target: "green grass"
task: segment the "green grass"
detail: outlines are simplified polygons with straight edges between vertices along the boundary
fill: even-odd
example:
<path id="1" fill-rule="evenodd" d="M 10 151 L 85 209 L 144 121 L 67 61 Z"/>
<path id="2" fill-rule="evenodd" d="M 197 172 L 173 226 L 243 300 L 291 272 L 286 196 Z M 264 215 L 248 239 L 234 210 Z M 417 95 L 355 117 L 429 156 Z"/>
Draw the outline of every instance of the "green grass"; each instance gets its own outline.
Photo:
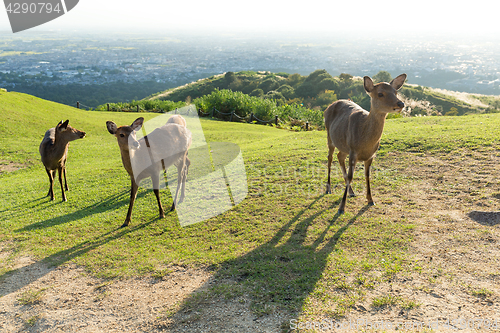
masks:
<path id="1" fill-rule="evenodd" d="M 379 307 L 389 306 L 397 304 L 399 300 L 399 298 L 395 296 L 391 295 L 385 295 L 373 299 L 372 304 L 372 306 L 376 308 Z"/>
<path id="2" fill-rule="evenodd" d="M 362 167 L 356 171 L 354 189 L 358 197 L 348 201 L 346 215 L 335 215 L 343 192 L 339 187 L 330 195 L 324 195 L 327 149 L 325 131 L 293 132 L 257 125 L 201 120 L 207 141 L 225 141 L 237 143 L 242 150 L 248 177 L 248 196 L 242 203 L 223 214 L 182 229 L 174 212 L 159 220 L 153 192 L 140 188 L 129 227 L 121 229 L 128 206 L 129 178 L 122 166 L 116 139 L 106 131 L 105 120 L 114 120 L 118 125 L 129 124 L 139 115 L 132 113 L 114 113 L 83 111 L 22 94 L 0 92 L 1 133 L 0 160 L 25 164 L 25 169 L 0 174 L 0 279 L 9 275 L 16 258 L 27 255 L 49 265 L 62 265 L 73 263 L 84 266 L 90 274 L 108 279 L 145 275 L 162 278 L 170 273 L 169 267 L 176 265 L 207 268 L 213 271 L 216 284 L 204 292 L 196 293 L 180 306 L 193 307 L 209 298 L 247 298 L 256 315 L 265 315 L 277 309 L 308 315 L 324 313 L 341 318 L 368 291 L 396 275 L 415 270 L 412 257 L 407 248 L 413 238 L 414 225 L 404 217 L 396 219 L 386 217 L 381 213 L 390 200 L 373 208 L 366 207 Z M 374 197 L 414 181 L 411 176 L 398 173 L 397 167 L 384 163 L 390 154 L 447 154 L 458 149 L 485 151 L 498 150 L 500 114 L 476 116 L 417 118 L 388 120 L 374 167 L 373 180 Z M 69 119 L 72 126 L 87 132 L 87 137 L 70 144 L 68 164 L 68 202 L 61 202 L 60 189 L 56 186 L 54 202 L 46 197 L 48 180 L 38 155 L 38 146 L 46 130 L 62 119 Z M 341 174 L 336 164 L 332 170 L 333 184 L 342 184 Z M 172 199 L 167 191 L 160 191 L 164 207 L 168 207 Z M 141 113 L 148 120 L 158 115 Z M 408 165 L 409 161 L 403 158 L 396 163 Z M 408 303 L 407 308 L 418 306 Z"/>

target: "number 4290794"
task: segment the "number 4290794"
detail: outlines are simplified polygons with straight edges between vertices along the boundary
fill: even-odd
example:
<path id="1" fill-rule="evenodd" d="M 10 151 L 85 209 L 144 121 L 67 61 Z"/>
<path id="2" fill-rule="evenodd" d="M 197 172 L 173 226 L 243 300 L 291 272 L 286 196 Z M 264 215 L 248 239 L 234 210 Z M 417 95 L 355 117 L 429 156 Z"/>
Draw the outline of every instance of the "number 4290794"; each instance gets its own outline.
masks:
<path id="1" fill-rule="evenodd" d="M 9 3 L 7 7 L 6 6 L 6 10 L 9 14 L 11 13 L 15 14 L 38 13 L 50 13 L 54 12 L 59 13 L 62 11 L 59 1 L 54 7 L 51 3 L 44 3 L 40 2 L 38 3 Z"/>

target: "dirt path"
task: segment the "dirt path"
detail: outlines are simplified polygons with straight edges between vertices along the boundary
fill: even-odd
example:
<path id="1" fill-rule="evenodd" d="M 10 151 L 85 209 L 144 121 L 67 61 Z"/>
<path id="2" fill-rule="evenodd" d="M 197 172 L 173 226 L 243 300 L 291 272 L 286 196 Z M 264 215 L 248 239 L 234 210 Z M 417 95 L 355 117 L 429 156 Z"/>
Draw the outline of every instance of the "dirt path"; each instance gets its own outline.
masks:
<path id="1" fill-rule="evenodd" d="M 398 164 L 401 156 L 390 154 L 378 162 L 381 168 L 397 168 L 399 173 L 410 174 L 413 180 L 393 193 L 380 194 L 387 202 L 374 207 L 369 214 L 384 214 L 389 219 L 407 219 L 415 224 L 414 238 L 410 252 L 420 265 L 420 269 L 405 273 L 368 291 L 361 301 L 355 304 L 342 322 L 374 323 L 439 324 L 439 331 L 454 331 L 467 323 L 455 320 L 498 320 L 500 329 L 500 208 L 500 181 L 491 175 L 500 175 L 500 152 L 479 153 L 464 151 L 438 157 L 407 155 L 405 162 Z M 192 311 L 178 311 L 179 305 L 195 292 L 202 298 L 204 291 L 217 282 L 209 271 L 184 267 L 171 267 L 171 272 L 159 280 L 151 277 L 106 282 L 89 276 L 80 268 L 71 265 L 51 268 L 27 258 L 19 258 L 13 273 L 0 282 L 0 332 L 279 332 L 287 330 L 289 318 L 283 313 L 273 313 L 260 317 L 253 315 L 244 296 L 228 301 L 211 298 L 196 303 L 197 308 Z M 415 305 L 403 310 L 400 306 L 373 308 L 371 300 L 382 295 L 392 295 L 413 301 Z M 421 327 L 415 326 L 407 331 L 426 331 Z M 456 326 L 444 330 L 447 320 Z M 335 332 L 354 331 L 347 327 Z M 400 327 L 397 332 L 406 331 Z"/>
<path id="2" fill-rule="evenodd" d="M 405 323 L 416 328 L 422 322 L 441 331 L 474 331 L 471 327 L 473 319 L 477 328 L 481 320 L 497 320 L 500 331 L 500 211 L 500 181 L 493 175 L 500 175 L 498 152 L 486 155 L 472 152 L 463 152 L 437 158 L 429 157 L 414 159 L 411 167 L 399 170 L 421 181 L 399 190 L 391 207 L 398 208 L 391 213 L 389 207 L 384 208 L 392 218 L 404 217 L 416 223 L 415 237 L 410 251 L 421 264 L 422 271 L 408 272 L 388 283 L 377 285 L 376 289 L 366 295 L 363 303 L 357 304 L 345 320 L 365 322 Z M 406 310 L 396 306 L 373 309 L 369 302 L 376 297 L 389 294 L 412 300 L 421 306 Z"/>

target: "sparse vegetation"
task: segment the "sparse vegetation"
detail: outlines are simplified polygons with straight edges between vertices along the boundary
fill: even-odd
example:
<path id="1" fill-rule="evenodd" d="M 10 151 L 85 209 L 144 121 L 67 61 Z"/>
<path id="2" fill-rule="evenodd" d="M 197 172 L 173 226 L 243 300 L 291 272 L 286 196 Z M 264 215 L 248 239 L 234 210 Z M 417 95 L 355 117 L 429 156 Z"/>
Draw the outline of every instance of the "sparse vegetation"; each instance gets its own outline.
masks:
<path id="1" fill-rule="evenodd" d="M 43 296 L 46 289 L 46 288 L 38 290 L 33 290 L 29 289 L 25 291 L 20 294 L 17 300 L 21 305 L 31 305 L 36 303 L 40 301 Z"/>
<path id="2" fill-rule="evenodd" d="M 372 301 L 372 306 L 376 308 L 380 308 L 381 307 L 395 305 L 398 303 L 399 299 L 398 297 L 391 295 L 384 295 L 374 298 Z"/>

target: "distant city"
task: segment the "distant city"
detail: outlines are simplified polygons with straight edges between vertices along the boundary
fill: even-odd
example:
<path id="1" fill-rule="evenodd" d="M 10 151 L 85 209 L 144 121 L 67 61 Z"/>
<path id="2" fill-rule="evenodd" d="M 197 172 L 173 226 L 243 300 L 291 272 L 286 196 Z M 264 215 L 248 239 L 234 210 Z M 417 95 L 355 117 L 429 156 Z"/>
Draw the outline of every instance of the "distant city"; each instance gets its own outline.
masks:
<path id="1" fill-rule="evenodd" d="M 374 75 L 380 70 L 388 71 L 394 76 L 404 72 L 408 74 L 408 82 L 431 87 L 475 93 L 490 94 L 500 94 L 500 42 L 486 39 L 439 38 L 400 36 L 389 39 L 331 34 L 323 36 L 237 35 L 209 35 L 135 35 L 129 34 L 104 36 L 90 35 L 73 35 L 47 32 L 18 35 L 0 32 L 0 87 L 15 91 L 24 85 L 58 86 L 71 84 L 90 85 L 104 85 L 115 82 L 130 83 L 148 81 L 165 84 L 165 89 L 228 71 L 262 71 L 296 73 L 306 75 L 317 69 L 325 69 L 333 76 L 345 73 L 357 76 Z"/>

